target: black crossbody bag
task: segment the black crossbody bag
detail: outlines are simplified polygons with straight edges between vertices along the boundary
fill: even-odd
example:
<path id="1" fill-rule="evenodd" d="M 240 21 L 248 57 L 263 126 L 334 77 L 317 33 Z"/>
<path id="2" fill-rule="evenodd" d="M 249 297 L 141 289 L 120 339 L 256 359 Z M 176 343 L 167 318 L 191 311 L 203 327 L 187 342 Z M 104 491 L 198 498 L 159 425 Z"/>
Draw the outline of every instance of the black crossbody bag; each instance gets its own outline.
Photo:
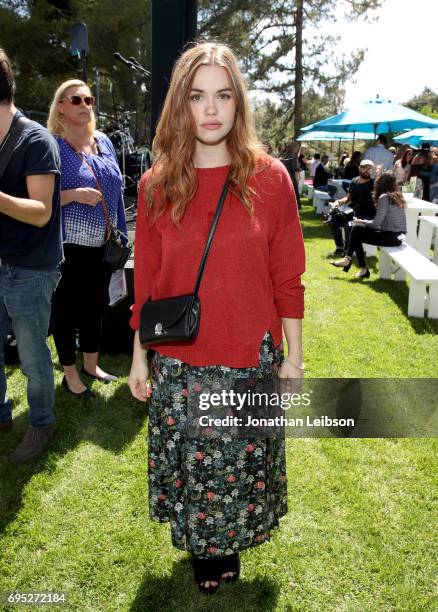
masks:
<path id="1" fill-rule="evenodd" d="M 210 229 L 209 234 L 199 268 L 193 293 L 159 300 L 149 300 L 143 305 L 140 316 L 140 325 L 139 336 L 141 344 L 156 344 L 165 342 L 192 341 L 196 339 L 199 330 L 201 309 L 198 291 L 211 245 L 228 189 L 228 179 L 224 185 Z"/>
<path id="2" fill-rule="evenodd" d="M 105 235 L 105 241 L 103 248 L 102 261 L 111 273 L 124 268 L 132 252 L 132 245 L 123 246 L 121 239 L 122 236 L 127 237 L 118 229 L 112 225 L 107 205 L 103 194 L 103 190 L 93 168 L 89 163 L 83 154 L 79 153 L 64 137 L 64 139 L 73 151 L 77 154 L 93 175 L 98 189 L 102 195 L 101 203 L 103 210 L 106 228 Z"/>

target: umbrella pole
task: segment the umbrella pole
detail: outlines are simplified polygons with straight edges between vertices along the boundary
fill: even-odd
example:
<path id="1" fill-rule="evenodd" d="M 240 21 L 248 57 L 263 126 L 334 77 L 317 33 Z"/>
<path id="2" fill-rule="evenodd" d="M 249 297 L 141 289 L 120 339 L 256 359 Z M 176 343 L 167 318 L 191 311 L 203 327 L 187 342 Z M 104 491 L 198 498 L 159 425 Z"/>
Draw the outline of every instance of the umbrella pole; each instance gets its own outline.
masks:
<path id="1" fill-rule="evenodd" d="M 355 137 L 355 132 L 353 132 L 352 150 L 352 156 L 354 151 Z"/>

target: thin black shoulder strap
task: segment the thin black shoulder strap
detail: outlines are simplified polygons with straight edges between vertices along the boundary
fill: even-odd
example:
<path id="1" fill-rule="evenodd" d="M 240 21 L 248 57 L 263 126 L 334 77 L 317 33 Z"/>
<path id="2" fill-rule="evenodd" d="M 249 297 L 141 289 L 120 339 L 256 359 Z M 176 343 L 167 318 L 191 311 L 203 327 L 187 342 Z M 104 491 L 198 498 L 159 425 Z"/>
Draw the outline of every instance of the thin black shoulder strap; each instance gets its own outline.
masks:
<path id="1" fill-rule="evenodd" d="M 219 219 L 223 206 L 227 192 L 228 188 L 228 177 L 222 191 L 211 227 L 199 268 L 197 278 L 195 284 L 193 295 L 197 296 L 200 284 L 203 274 L 205 266 L 210 249 Z"/>
<path id="2" fill-rule="evenodd" d="M 8 165 L 20 136 L 29 121 L 24 117 L 21 116 L 14 120 L 12 125 L 4 140 L 0 149 L 0 179 L 1 179 Z"/>

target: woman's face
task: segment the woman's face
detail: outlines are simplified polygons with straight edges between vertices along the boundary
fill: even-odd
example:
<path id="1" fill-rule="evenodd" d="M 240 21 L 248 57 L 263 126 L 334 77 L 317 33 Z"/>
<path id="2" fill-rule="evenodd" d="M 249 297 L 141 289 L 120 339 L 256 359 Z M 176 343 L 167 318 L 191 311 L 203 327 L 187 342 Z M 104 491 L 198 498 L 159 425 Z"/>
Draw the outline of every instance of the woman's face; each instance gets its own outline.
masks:
<path id="1" fill-rule="evenodd" d="M 74 126 L 80 127 L 89 123 L 93 114 L 93 105 L 86 102 L 90 102 L 91 94 L 89 88 L 83 85 L 73 86 L 67 89 L 62 99 L 58 104 L 58 111 L 63 117 L 67 126 L 67 127 Z M 79 105 L 72 102 L 78 102 L 78 97 L 82 98 Z"/>
<path id="2" fill-rule="evenodd" d="M 217 145 L 225 139 L 233 127 L 236 113 L 236 104 L 233 94 L 231 81 L 227 70 L 223 67 L 215 65 L 205 65 L 197 69 L 189 94 L 189 102 L 192 114 L 196 127 L 196 139 L 205 145 Z"/>
<path id="3" fill-rule="evenodd" d="M 406 159 L 408 162 L 412 160 L 413 158 L 413 153 L 412 151 L 408 151 L 406 154 Z"/>

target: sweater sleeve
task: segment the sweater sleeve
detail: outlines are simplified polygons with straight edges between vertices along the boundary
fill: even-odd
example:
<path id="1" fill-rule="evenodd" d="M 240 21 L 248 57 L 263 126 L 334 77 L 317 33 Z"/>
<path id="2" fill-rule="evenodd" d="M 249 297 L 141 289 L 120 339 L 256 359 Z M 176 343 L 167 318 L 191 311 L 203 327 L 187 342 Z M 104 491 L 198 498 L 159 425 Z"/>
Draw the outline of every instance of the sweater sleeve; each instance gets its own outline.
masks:
<path id="1" fill-rule="evenodd" d="M 304 318 L 304 287 L 301 281 L 301 276 L 305 270 L 305 255 L 303 238 L 298 213 L 295 193 L 290 178 L 285 170 L 281 168 L 281 194 L 279 200 L 276 204 L 276 216 L 274 228 L 270 241 L 270 272 L 274 294 L 274 301 L 279 317 Z"/>
<path id="2" fill-rule="evenodd" d="M 386 194 L 382 194 L 379 199 L 376 214 L 373 220 L 365 220 L 367 227 L 374 229 L 380 229 L 384 220 L 388 214 L 389 210 L 389 198 Z"/>
<path id="3" fill-rule="evenodd" d="M 138 197 L 137 217 L 136 224 L 134 256 L 134 289 L 135 303 L 131 306 L 132 315 L 130 321 L 131 328 L 135 330 L 139 329 L 140 325 L 140 314 L 143 304 L 150 298 L 152 286 L 155 278 L 159 271 L 161 262 L 161 240 L 156 225 L 152 223 L 146 207 L 144 196 L 145 186 L 147 179 L 147 173 L 141 179 Z"/>

